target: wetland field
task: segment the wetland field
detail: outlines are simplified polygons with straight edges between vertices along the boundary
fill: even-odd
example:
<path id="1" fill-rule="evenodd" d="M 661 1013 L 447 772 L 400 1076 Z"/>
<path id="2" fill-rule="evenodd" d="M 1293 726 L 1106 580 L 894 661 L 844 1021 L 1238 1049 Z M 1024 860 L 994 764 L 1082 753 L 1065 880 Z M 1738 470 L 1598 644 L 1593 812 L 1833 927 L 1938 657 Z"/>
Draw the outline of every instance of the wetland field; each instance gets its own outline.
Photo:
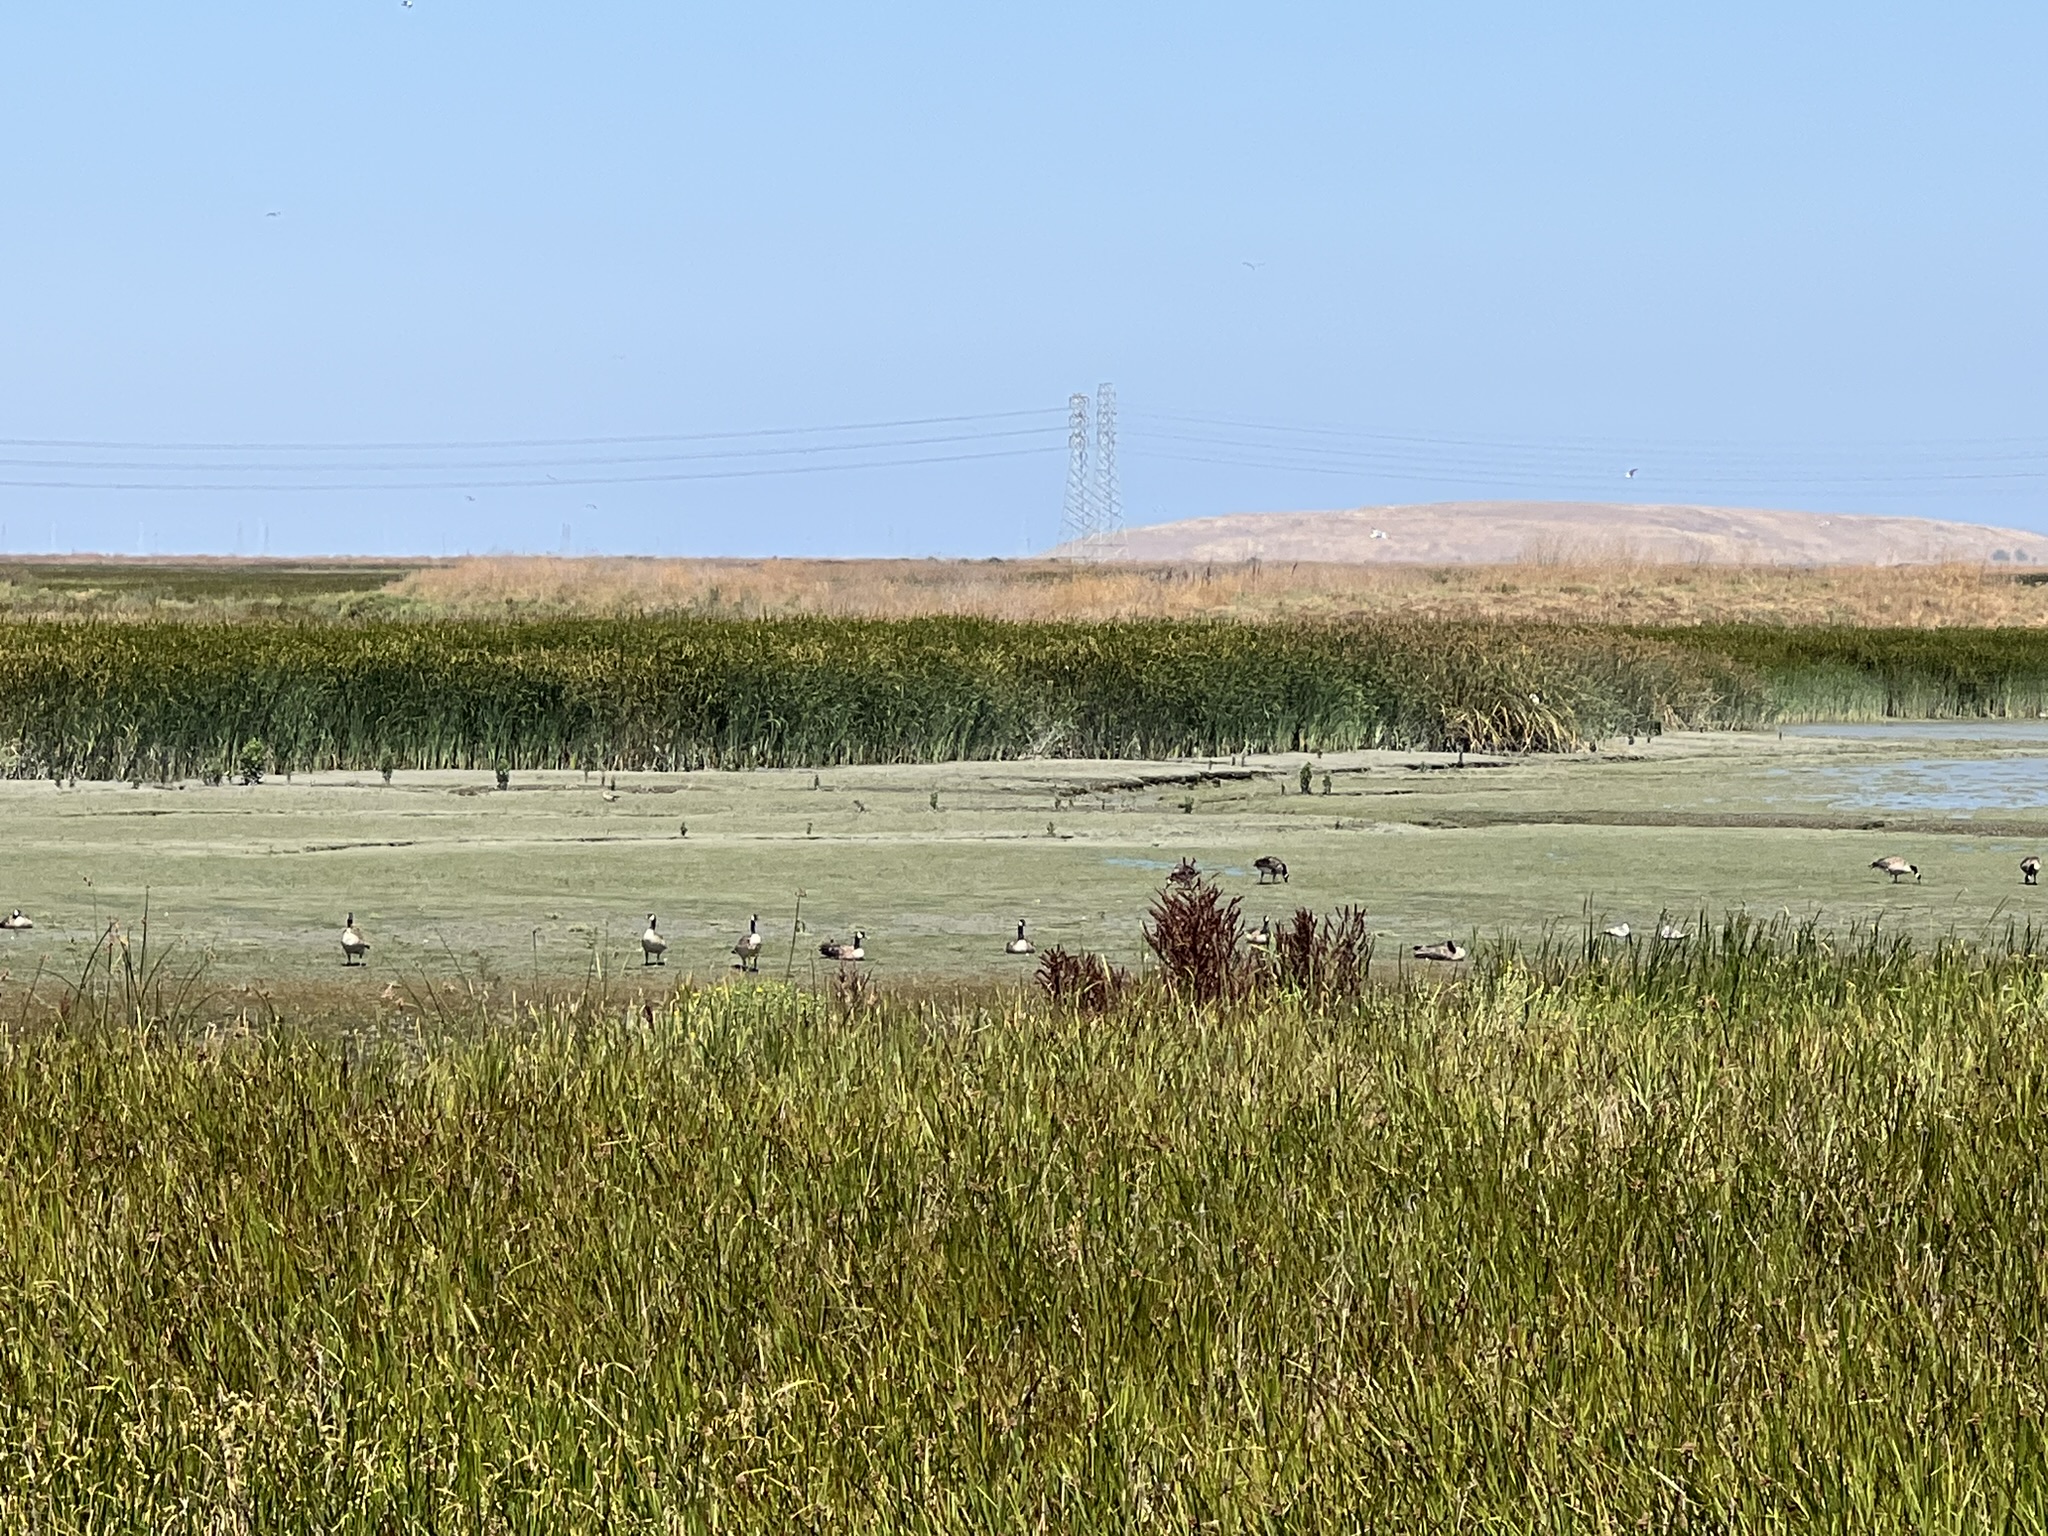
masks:
<path id="1" fill-rule="evenodd" d="M 1075 613 L 943 613 L 907 563 L 883 574 L 810 573 L 847 602 L 777 610 L 757 572 L 754 614 L 631 610 L 648 570 L 582 571 L 580 606 L 434 567 L 37 567 L 0 601 L 0 902 L 34 925 L 0 932 L 0 1529 L 47 1531 L 2047 1531 L 2048 887 L 2023 884 L 2020 859 L 2048 851 L 2048 642 L 2028 586 L 1958 573 L 1634 574 L 1645 625 L 1342 609 L 1366 589 L 1317 574 L 1263 613 L 1107 611 L 1140 587 L 1054 571 Z M 860 580 L 921 616 L 846 611 Z M 731 945 L 759 917 L 759 972 L 737 971 Z M 1914 627 L 1910 608 L 1944 612 L 2007 628 Z M 1433 966 L 1410 952 L 1450 938 L 1470 957 Z M 339 934 L 351 915 L 371 948 L 344 967 Z M 649 967 L 639 937 L 653 912 L 669 949 Z M 862 930 L 858 966 L 818 953 Z M 1231 604 L 1271 598 L 1241 572 Z"/>

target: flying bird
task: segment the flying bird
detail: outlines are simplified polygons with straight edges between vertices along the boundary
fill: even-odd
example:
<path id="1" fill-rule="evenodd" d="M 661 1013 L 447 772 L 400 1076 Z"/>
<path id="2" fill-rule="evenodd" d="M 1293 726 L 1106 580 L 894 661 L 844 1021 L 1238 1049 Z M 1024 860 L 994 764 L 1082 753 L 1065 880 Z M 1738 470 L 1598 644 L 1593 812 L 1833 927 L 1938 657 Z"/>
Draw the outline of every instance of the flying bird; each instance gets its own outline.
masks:
<path id="1" fill-rule="evenodd" d="M 1627 470 L 1625 474 L 1625 478 L 1632 479 L 1636 477 L 1638 473 L 1638 469 L 1632 467 Z"/>

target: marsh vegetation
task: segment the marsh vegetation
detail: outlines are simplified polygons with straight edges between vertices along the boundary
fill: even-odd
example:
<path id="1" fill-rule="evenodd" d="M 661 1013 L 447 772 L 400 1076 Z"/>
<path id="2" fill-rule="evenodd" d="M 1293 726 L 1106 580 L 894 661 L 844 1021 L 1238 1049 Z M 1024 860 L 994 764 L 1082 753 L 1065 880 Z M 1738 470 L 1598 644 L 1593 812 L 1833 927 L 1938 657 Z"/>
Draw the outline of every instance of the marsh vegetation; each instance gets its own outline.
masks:
<path id="1" fill-rule="evenodd" d="M 1153 974 L 1103 1013 L 1051 1006 L 1031 991 L 898 994 L 717 986 L 627 1008 L 596 994 L 517 997 L 451 990 L 375 1027 L 320 1026 L 130 998 L 13 1020 L 0 1047 L 0 1522 L 21 1530 L 1328 1529 L 2033 1529 L 2048 1497 L 2041 1433 L 2048 1187 L 2037 1122 L 2048 1088 L 2048 969 L 2026 944 L 1979 952 L 1735 924 L 1679 947 L 1490 952 L 1467 978 L 1311 996 L 1283 984 L 1204 1003 Z"/>

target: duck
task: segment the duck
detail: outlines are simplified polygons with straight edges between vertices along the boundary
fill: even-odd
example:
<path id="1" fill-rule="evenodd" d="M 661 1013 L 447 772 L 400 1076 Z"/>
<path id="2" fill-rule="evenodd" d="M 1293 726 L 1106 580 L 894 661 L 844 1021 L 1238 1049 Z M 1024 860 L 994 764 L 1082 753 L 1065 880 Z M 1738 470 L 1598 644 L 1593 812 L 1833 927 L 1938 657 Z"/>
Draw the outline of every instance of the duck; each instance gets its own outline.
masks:
<path id="1" fill-rule="evenodd" d="M 643 964 L 647 966 L 664 965 L 668 941 L 658 933 L 655 913 L 649 913 L 648 924 L 640 939 L 643 955 Z"/>
<path id="2" fill-rule="evenodd" d="M 1671 943 L 1681 943 L 1689 940 L 1690 935 L 1684 928 L 1669 921 L 1660 923 L 1657 936 L 1660 941 Z"/>
<path id="3" fill-rule="evenodd" d="M 367 940 L 356 927 L 354 916 L 351 911 L 346 917 L 340 941 L 344 956 L 344 965 L 352 965 L 362 963 L 370 947 Z"/>
<path id="4" fill-rule="evenodd" d="M 1269 882 L 1286 883 L 1289 877 L 1288 867 L 1285 861 L 1276 856 L 1261 856 L 1253 862 L 1253 867 L 1258 873 L 1259 883 L 1264 884 Z"/>
<path id="5" fill-rule="evenodd" d="M 2023 883 L 2027 885 L 2034 885 L 2038 883 L 2038 877 L 2041 865 L 2039 857 L 2030 855 L 2022 859 L 2019 866 L 2023 876 Z"/>
<path id="6" fill-rule="evenodd" d="M 758 957 L 764 944 L 758 929 L 758 915 L 753 915 L 750 919 L 749 931 L 733 946 L 732 952 L 738 957 L 738 967 L 743 970 L 758 970 Z"/>
<path id="7" fill-rule="evenodd" d="M 1628 922 L 1621 922 L 1605 927 L 1602 931 L 1606 937 L 1621 941 L 1628 941 L 1632 935 L 1632 930 Z"/>
<path id="8" fill-rule="evenodd" d="M 1454 940 L 1448 938 L 1438 944 L 1413 946 L 1411 956 L 1416 960 L 1439 962 L 1463 962 L 1469 953 L 1466 948 Z"/>
<path id="9" fill-rule="evenodd" d="M 33 929 L 35 925 L 32 919 L 28 918 L 20 908 L 15 908 L 10 915 L 0 921 L 0 929 L 20 931 Z"/>
<path id="10" fill-rule="evenodd" d="M 865 932 L 856 928 L 849 943 L 829 940 L 820 945 L 820 955 L 844 962 L 859 962 L 865 959 L 864 946 Z"/>
<path id="11" fill-rule="evenodd" d="M 1258 928 L 1250 930 L 1246 935 L 1246 941 L 1252 948 L 1267 949 L 1272 943 L 1272 932 L 1270 918 L 1265 918 Z"/>
<path id="12" fill-rule="evenodd" d="M 1005 945 L 1006 953 L 1014 955 L 1028 955 L 1033 953 L 1034 945 L 1025 937 L 1026 921 L 1021 919 L 1017 923 L 1017 936 Z"/>
<path id="13" fill-rule="evenodd" d="M 1891 855 L 1874 860 L 1869 867 L 1889 875 L 1894 885 L 1905 875 L 1910 874 L 1918 881 L 1922 878 L 1918 867 L 1901 856 Z"/>

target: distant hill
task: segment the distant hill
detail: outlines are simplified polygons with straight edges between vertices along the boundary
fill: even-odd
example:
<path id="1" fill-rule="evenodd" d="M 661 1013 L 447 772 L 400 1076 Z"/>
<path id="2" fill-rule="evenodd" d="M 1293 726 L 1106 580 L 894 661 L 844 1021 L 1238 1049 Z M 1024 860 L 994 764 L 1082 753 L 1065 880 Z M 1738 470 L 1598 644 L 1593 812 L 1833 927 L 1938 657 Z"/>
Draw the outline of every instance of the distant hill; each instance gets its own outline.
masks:
<path id="1" fill-rule="evenodd" d="M 1963 561 L 2048 565 L 2048 534 L 1928 519 L 1670 505 L 1498 501 L 1385 506 L 1344 511 L 1233 514 L 1127 529 L 1119 558 L 1150 562 L 1320 561 L 1354 563 L 1660 562 L 1777 565 L 1881 565 Z"/>

